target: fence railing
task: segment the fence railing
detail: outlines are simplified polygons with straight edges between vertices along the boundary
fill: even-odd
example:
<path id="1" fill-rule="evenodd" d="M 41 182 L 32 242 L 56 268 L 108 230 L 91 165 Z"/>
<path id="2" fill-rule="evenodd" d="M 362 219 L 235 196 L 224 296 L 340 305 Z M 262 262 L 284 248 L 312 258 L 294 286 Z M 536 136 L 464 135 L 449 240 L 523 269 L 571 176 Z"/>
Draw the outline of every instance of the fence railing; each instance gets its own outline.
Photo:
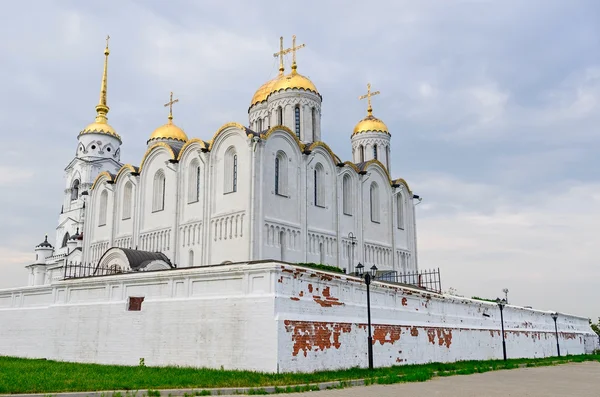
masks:
<path id="1" fill-rule="evenodd" d="M 375 277 L 375 280 L 380 281 L 385 281 L 395 283 L 406 284 L 411 285 L 434 292 L 440 293 L 442 292 L 440 271 L 439 269 L 425 270 L 409 273 L 399 273 L 396 271 L 386 271 L 382 272 Z"/>
<path id="2" fill-rule="evenodd" d="M 118 265 L 114 265 L 107 267 L 103 267 L 96 264 L 90 263 L 67 263 L 64 268 L 64 279 L 82 278 L 99 276 L 119 274 L 124 272 Z"/>

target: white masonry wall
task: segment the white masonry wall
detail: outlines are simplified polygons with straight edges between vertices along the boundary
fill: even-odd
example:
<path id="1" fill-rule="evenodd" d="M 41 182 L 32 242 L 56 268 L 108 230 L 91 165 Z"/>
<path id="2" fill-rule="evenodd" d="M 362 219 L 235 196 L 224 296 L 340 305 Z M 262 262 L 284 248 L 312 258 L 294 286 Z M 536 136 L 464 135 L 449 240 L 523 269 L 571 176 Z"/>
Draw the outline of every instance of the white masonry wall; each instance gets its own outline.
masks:
<path id="1" fill-rule="evenodd" d="M 171 365 L 255 370 L 272 372 L 307 371 L 367 365 L 366 295 L 364 285 L 357 278 L 315 271 L 276 262 L 257 262 L 129 274 L 63 281 L 54 281 L 51 285 L 0 290 L 0 355 L 112 364 L 138 365 L 141 357 L 148 366 Z M 494 304 L 424 293 L 409 288 L 377 283 L 372 285 L 372 296 L 375 365 L 380 366 L 437 361 L 502 358 L 498 307 Z M 507 306 L 505 313 L 508 357 L 539 357 L 556 355 L 554 325 L 549 313 Z M 580 354 L 598 348 L 598 341 L 585 318 L 561 315 L 559 319 L 561 354 Z M 128 297 L 145 297 L 140 311 L 127 311 Z"/>

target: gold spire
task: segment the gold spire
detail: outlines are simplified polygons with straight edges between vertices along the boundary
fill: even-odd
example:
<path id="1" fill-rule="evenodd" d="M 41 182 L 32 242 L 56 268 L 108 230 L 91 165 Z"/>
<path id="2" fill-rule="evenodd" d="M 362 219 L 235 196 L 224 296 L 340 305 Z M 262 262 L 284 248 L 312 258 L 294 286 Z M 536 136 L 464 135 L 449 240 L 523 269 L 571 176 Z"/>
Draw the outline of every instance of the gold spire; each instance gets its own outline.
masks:
<path id="1" fill-rule="evenodd" d="M 167 123 L 172 124 L 173 117 L 172 112 L 172 106 L 173 104 L 178 102 L 180 100 L 178 99 L 173 100 L 173 92 L 170 92 L 170 100 L 168 103 L 164 104 L 164 108 L 165 107 L 169 106 L 169 117 L 168 115 L 169 122 Z"/>
<path id="2" fill-rule="evenodd" d="M 286 54 L 290 52 L 292 52 L 292 57 L 293 59 L 291 69 L 292 67 L 292 74 L 296 74 L 297 65 L 296 60 L 296 51 L 300 49 L 305 47 L 305 43 L 298 46 L 296 46 L 296 35 L 292 35 L 292 47 L 288 49 L 285 50 Z"/>
<path id="3" fill-rule="evenodd" d="M 96 108 L 97 115 L 96 120 L 97 123 L 105 123 L 108 121 L 106 116 L 110 108 L 107 105 L 107 73 L 108 57 L 110 53 L 109 48 L 109 42 L 110 36 L 107 35 L 106 40 L 106 47 L 104 53 L 105 57 L 103 75 L 101 85 L 100 95 L 99 102 Z"/>
<path id="4" fill-rule="evenodd" d="M 368 107 L 367 111 L 369 116 L 372 116 L 372 112 L 371 97 L 380 94 L 380 91 L 371 92 L 371 85 L 369 82 L 367 85 L 367 94 L 360 96 L 359 95 L 359 100 L 361 100 L 367 98 L 368 100 Z"/>
<path id="5" fill-rule="evenodd" d="M 288 53 L 288 51 L 283 49 L 283 37 L 280 37 L 280 51 L 276 53 L 274 53 L 274 57 L 279 57 L 279 76 L 283 76 L 284 72 L 284 55 Z"/>

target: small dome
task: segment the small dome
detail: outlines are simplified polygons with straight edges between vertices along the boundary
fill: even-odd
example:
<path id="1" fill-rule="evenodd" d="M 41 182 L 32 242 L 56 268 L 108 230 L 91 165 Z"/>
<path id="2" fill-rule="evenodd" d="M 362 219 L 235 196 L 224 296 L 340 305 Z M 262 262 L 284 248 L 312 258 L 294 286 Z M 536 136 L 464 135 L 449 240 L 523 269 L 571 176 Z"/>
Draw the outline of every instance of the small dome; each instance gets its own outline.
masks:
<path id="1" fill-rule="evenodd" d="M 257 90 L 252 98 L 250 107 L 254 106 L 255 104 L 260 103 L 266 100 L 268 96 L 271 92 L 271 90 L 274 84 L 279 80 L 281 76 L 279 76 L 274 79 L 268 81 L 264 84 Z"/>
<path id="2" fill-rule="evenodd" d="M 352 136 L 364 132 L 378 132 L 385 133 L 389 135 L 389 131 L 386 125 L 379 119 L 370 114 L 359 122 L 355 127 Z"/>
<path id="3" fill-rule="evenodd" d="M 87 126 L 81 131 L 79 135 L 90 133 L 93 133 L 109 135 L 114 137 L 121 141 L 121 137 L 117 134 L 113 127 L 106 123 L 102 122 L 96 122 L 98 121 L 92 123 Z"/>
<path id="4" fill-rule="evenodd" d="M 269 94 L 289 89 L 303 89 L 307 91 L 310 91 L 318 95 L 320 95 L 312 81 L 306 77 L 297 73 L 294 69 L 290 74 L 282 77 L 276 80 L 271 89 Z"/>
<path id="5" fill-rule="evenodd" d="M 151 135 L 148 142 L 155 140 L 173 140 L 185 142 L 188 141 L 188 138 L 184 131 L 171 122 L 173 121 L 170 119 L 168 123 L 156 129 Z"/>
<path id="6" fill-rule="evenodd" d="M 53 246 L 48 242 L 48 238 L 46 234 L 44 241 L 36 246 L 36 248 L 53 248 Z"/>

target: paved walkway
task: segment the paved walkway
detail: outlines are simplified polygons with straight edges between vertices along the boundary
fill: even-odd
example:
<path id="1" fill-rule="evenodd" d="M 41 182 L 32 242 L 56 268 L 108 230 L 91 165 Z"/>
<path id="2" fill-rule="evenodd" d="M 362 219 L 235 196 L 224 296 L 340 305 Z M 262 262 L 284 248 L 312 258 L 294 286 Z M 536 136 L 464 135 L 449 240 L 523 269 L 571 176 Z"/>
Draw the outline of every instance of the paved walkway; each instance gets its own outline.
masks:
<path id="1" fill-rule="evenodd" d="M 472 375 L 435 378 L 427 382 L 361 387 L 305 393 L 279 394 L 279 396 L 310 397 L 365 397 L 369 396 L 386 397 L 408 396 L 415 397 L 430 397 L 434 396 L 453 397 L 504 397 L 508 396 L 523 397 L 600 397 L 600 362 L 585 362 L 546 367 L 528 368 L 496 371 Z"/>

